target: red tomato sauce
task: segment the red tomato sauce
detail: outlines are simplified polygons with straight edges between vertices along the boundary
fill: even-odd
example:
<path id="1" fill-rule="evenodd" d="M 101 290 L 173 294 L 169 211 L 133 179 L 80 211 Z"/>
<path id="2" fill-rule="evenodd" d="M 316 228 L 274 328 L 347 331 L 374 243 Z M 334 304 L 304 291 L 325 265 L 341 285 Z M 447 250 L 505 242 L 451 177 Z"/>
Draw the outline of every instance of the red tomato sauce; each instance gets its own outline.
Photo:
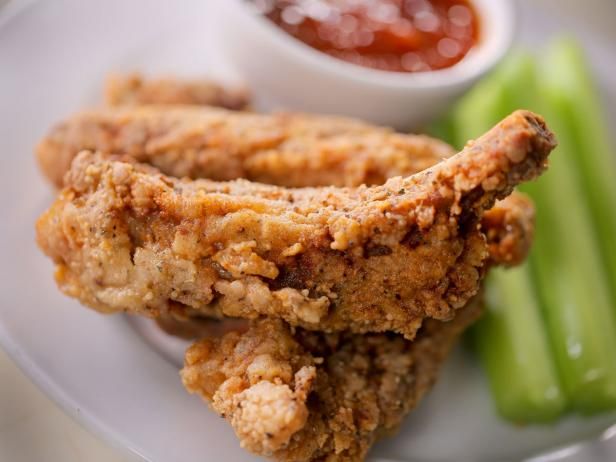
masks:
<path id="1" fill-rule="evenodd" d="M 479 40 L 479 21 L 475 10 L 468 0 L 252 0 L 263 14 L 286 32 L 308 45 L 333 57 L 359 65 L 376 69 L 399 72 L 422 72 L 446 68 L 458 63 Z"/>

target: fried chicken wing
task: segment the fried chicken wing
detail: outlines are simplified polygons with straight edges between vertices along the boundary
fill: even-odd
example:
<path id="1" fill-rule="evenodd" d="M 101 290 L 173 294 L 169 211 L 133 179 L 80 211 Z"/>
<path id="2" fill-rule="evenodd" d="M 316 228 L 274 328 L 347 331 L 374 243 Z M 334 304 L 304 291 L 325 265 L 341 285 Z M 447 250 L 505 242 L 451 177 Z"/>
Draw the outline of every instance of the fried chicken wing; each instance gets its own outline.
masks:
<path id="1" fill-rule="evenodd" d="M 445 143 L 425 136 L 396 134 L 385 128 L 371 126 L 355 120 L 297 114 L 260 115 L 256 114 L 236 114 L 204 108 L 158 107 L 105 110 L 80 114 L 59 125 L 39 145 L 38 154 L 43 170 L 58 186 L 77 151 L 88 149 L 127 154 L 139 161 L 150 163 L 170 175 L 225 180 L 242 178 L 274 185 L 294 187 L 311 186 L 353 186 L 381 184 L 393 176 L 408 176 L 430 167 L 456 153 Z M 492 211 L 487 212 L 484 221 L 491 229 L 485 231 L 491 241 L 491 256 L 497 264 L 521 261 L 530 245 L 530 236 L 524 232 L 532 223 L 527 214 L 532 212 L 530 203 L 517 195 L 506 199 Z M 145 85 L 138 76 L 112 79 L 111 89 L 115 86 L 138 89 Z M 123 98 L 117 96 L 109 99 L 115 104 L 123 104 L 124 100 L 145 101 L 134 95 Z M 153 95 L 146 102 L 159 102 L 164 98 Z"/>
<path id="2" fill-rule="evenodd" d="M 484 211 L 511 192 L 514 185 L 539 175 L 555 142 L 539 116 L 520 110 L 455 156 L 419 174 L 405 178 L 393 178 L 378 187 L 287 189 L 241 181 L 224 182 L 178 180 L 153 173 L 151 168 L 113 160 L 87 152 L 76 158 L 62 194 L 36 225 L 39 245 L 57 263 L 57 281 L 64 292 L 103 312 L 128 311 L 154 316 L 182 306 L 203 313 L 252 318 L 264 315 L 281 318 L 294 325 L 327 331 L 348 330 L 359 332 L 394 330 L 411 339 L 425 318 L 448 319 L 476 293 L 487 263 L 487 239 L 477 225 Z"/>
<path id="3" fill-rule="evenodd" d="M 533 240 L 535 219 L 535 210 L 532 202 L 526 195 L 514 192 L 509 196 L 497 202 L 491 209 L 485 212 L 481 220 L 481 230 L 487 237 L 490 265 L 516 266 L 523 262 L 527 257 Z M 156 322 L 160 328 L 170 335 L 190 340 L 213 336 L 226 329 L 233 330 L 240 330 L 245 328 L 245 324 L 241 324 L 239 319 L 224 318 L 223 313 L 209 313 L 205 315 L 201 312 L 194 310 L 189 310 L 181 308 L 170 313 L 165 313 L 156 318 Z"/>
<path id="4" fill-rule="evenodd" d="M 214 106 L 234 110 L 245 109 L 251 101 L 247 90 L 243 88 L 228 88 L 209 80 L 185 80 L 174 78 L 147 79 L 137 73 L 124 75 L 114 74 L 107 78 L 105 86 L 105 103 L 110 106 L 129 106 L 159 104 L 166 105 L 201 105 Z"/>
<path id="5" fill-rule="evenodd" d="M 532 243 L 534 233 L 535 211 L 532 201 L 525 195 L 515 192 L 502 200 L 497 202 L 494 207 L 484 213 L 481 223 L 481 228 L 487 237 L 490 265 L 514 266 L 520 264 L 526 259 Z M 194 310 L 181 309 L 170 313 L 163 314 L 155 319 L 160 328 L 170 335 L 176 336 L 191 340 L 207 337 L 217 336 L 226 330 L 245 330 L 247 324 L 242 324 L 239 319 L 223 318 L 222 314 L 213 316 Z"/>
<path id="6" fill-rule="evenodd" d="M 233 426 L 242 447 L 254 453 L 283 461 L 361 461 L 376 440 L 395 431 L 404 417 L 416 406 L 435 381 L 441 366 L 461 332 L 477 318 L 481 310 L 480 299 L 475 299 L 447 323 L 428 319 L 412 342 L 391 334 L 357 334 L 345 333 L 327 334 L 290 328 L 284 321 L 272 319 L 253 321 L 247 333 L 227 333 L 223 338 L 201 340 L 188 349 L 181 374 L 184 385 L 191 392 L 199 395 Z"/>
<path id="7" fill-rule="evenodd" d="M 535 210 L 532 200 L 523 194 L 515 192 L 506 198 L 497 202 L 491 209 L 484 213 L 481 222 L 481 228 L 486 235 L 491 262 L 496 265 L 513 266 L 518 265 L 526 259 L 533 241 L 535 218 Z"/>
<path id="8" fill-rule="evenodd" d="M 503 200 L 497 201 L 494 207 L 484 213 L 481 223 L 481 229 L 487 237 L 490 265 L 515 266 L 520 264 L 526 259 L 533 240 L 535 217 L 535 210 L 532 201 L 526 196 L 520 193 L 514 192 Z M 171 313 L 164 314 L 156 318 L 156 322 L 162 330 L 171 335 L 191 340 L 207 337 L 218 336 L 222 332 L 229 330 L 246 330 L 245 320 L 227 318 L 223 319 L 222 314 L 214 316 L 205 314 L 195 310 L 180 309 Z"/>
<path id="9" fill-rule="evenodd" d="M 283 114 L 267 115 L 227 111 L 215 108 L 170 106 L 148 106 L 144 107 L 112 108 L 82 113 L 56 126 L 37 148 L 37 155 L 42 171 L 55 185 L 59 186 L 74 157 L 83 149 L 128 155 L 140 162 L 152 164 L 166 174 L 179 177 L 205 178 L 222 181 L 243 178 L 248 180 L 288 187 L 321 186 L 357 186 L 361 184 L 382 184 L 392 176 L 405 176 L 420 171 L 453 154 L 453 149 L 445 143 L 422 135 L 402 135 L 355 120 L 331 116 L 314 116 L 303 114 Z"/>

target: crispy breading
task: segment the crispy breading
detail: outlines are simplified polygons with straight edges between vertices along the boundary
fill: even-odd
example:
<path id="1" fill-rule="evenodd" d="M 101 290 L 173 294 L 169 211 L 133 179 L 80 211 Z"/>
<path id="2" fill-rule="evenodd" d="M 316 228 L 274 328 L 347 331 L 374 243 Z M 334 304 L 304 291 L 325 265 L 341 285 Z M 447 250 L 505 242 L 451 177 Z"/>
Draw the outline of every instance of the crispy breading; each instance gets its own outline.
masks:
<path id="1" fill-rule="evenodd" d="M 535 211 L 532 201 L 526 196 L 520 193 L 515 192 L 497 203 L 491 209 L 484 213 L 481 223 L 481 228 L 486 236 L 488 244 L 490 265 L 514 266 L 520 264 L 526 259 L 532 243 L 534 233 Z M 169 334 L 187 339 L 198 339 L 208 337 L 217 337 L 230 330 L 242 331 L 246 329 L 245 320 L 227 318 L 221 319 L 222 315 L 218 316 L 205 316 L 198 311 L 181 309 L 172 313 L 160 316 L 156 320 L 159 327 Z"/>
<path id="2" fill-rule="evenodd" d="M 480 228 L 485 232 L 487 238 L 490 258 L 495 264 L 507 266 L 514 266 L 523 262 L 529 253 L 534 237 L 535 209 L 531 199 L 523 194 L 515 192 L 498 203 L 483 215 Z"/>
<path id="3" fill-rule="evenodd" d="M 475 299 L 449 322 L 428 320 L 412 342 L 393 334 L 355 334 L 345 333 L 327 334 L 291 328 L 281 320 L 267 319 L 252 321 L 250 329 L 244 333 L 229 333 L 222 338 L 201 340 L 188 349 L 181 374 L 184 385 L 190 392 L 199 394 L 218 413 L 230 422 L 245 449 L 262 456 L 269 456 L 277 460 L 298 462 L 319 460 L 336 461 L 361 461 L 376 440 L 395 431 L 405 416 L 415 407 L 435 381 L 441 366 L 461 332 L 477 318 L 481 310 L 480 299 Z"/>
<path id="4" fill-rule="evenodd" d="M 232 88 L 223 86 L 211 80 L 193 80 L 173 78 L 165 78 L 147 79 L 137 72 L 123 75 L 113 74 L 108 77 L 105 83 L 105 104 L 112 106 L 131 106 L 156 104 L 167 105 L 201 105 L 214 106 L 234 110 L 245 109 L 251 101 L 248 91 L 244 88 Z"/>
<path id="5" fill-rule="evenodd" d="M 89 112 L 77 115 L 57 126 L 39 145 L 38 154 L 44 171 L 58 186 L 75 155 L 82 149 L 88 149 L 127 154 L 139 161 L 157 166 L 162 172 L 173 176 L 227 180 L 242 178 L 274 185 L 291 187 L 314 186 L 353 186 L 381 184 L 393 176 L 408 176 L 430 167 L 456 153 L 447 143 L 424 136 L 396 134 L 387 129 L 348 119 L 297 114 L 279 114 L 275 115 L 241 114 L 199 108 L 154 106 Z M 507 237 L 524 238 L 530 211 L 521 207 L 523 199 L 512 197 L 511 203 L 507 197 L 494 213 L 488 211 L 484 219 L 493 229 L 487 234 L 496 241 L 490 245 L 496 263 L 522 260 L 530 244 L 530 235 L 526 242 L 512 241 L 518 247 L 503 248 L 509 241 Z M 118 86 L 141 88 L 142 82 L 139 77 L 110 80 Z M 123 99 L 118 96 L 111 101 L 118 105 Z M 517 229 L 502 229 L 501 225 L 521 227 Z M 160 98 L 152 97 L 147 102 L 156 102 Z M 137 96 L 123 98 L 139 100 Z"/>
<path id="6" fill-rule="evenodd" d="M 355 120 L 338 117 L 301 114 L 281 114 L 268 115 L 227 111 L 213 108 L 183 106 L 144 106 L 123 108 L 110 108 L 81 113 L 57 125 L 37 147 L 37 156 L 43 173 L 57 186 L 62 186 L 63 177 L 77 153 L 85 149 L 133 156 L 137 161 L 151 164 L 166 174 L 178 177 L 205 178 L 222 181 L 241 178 L 264 183 L 290 187 L 317 186 L 357 186 L 361 184 L 381 184 L 393 176 L 404 176 L 431 166 L 436 158 L 440 160 L 453 154 L 452 148 L 445 143 L 425 136 L 396 134 L 389 129 L 374 126 Z"/>
<path id="7" fill-rule="evenodd" d="M 241 181 L 221 183 L 204 180 L 180 180 L 152 173 L 152 169 L 83 152 L 67 176 L 67 186 L 37 224 L 38 245 L 57 263 L 57 279 L 62 291 L 103 312 L 126 311 L 154 316 L 182 306 L 207 314 L 254 318 L 264 315 L 281 318 L 294 325 L 327 331 L 348 330 L 359 332 L 394 330 L 412 338 L 424 318 L 450 319 L 477 291 L 487 263 L 487 242 L 478 225 L 484 211 L 511 192 L 514 185 L 539 175 L 555 142 L 539 116 L 520 110 L 455 156 L 419 174 L 405 178 L 394 178 L 377 187 L 287 189 Z"/>
<path id="8" fill-rule="evenodd" d="M 531 247 L 534 233 L 535 211 L 532 201 L 526 196 L 518 192 L 514 192 L 503 200 L 497 201 L 494 207 L 484 213 L 481 222 L 481 230 L 486 235 L 489 253 L 490 265 L 514 266 L 523 262 L 526 258 Z M 169 334 L 187 339 L 197 339 L 207 337 L 217 336 L 229 330 L 245 330 L 245 324 L 241 324 L 239 319 L 222 318 L 222 314 L 212 316 L 212 314 L 204 316 L 200 311 L 180 309 L 160 316 L 155 319 L 160 328 Z"/>

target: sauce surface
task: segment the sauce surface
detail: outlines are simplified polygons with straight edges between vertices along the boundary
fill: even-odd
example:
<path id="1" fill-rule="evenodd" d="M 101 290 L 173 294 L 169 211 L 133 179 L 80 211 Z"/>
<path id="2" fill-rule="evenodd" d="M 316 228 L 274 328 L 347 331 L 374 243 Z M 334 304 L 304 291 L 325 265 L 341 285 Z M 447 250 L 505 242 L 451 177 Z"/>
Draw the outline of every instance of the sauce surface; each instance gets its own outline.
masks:
<path id="1" fill-rule="evenodd" d="M 289 34 L 316 49 L 339 59 L 359 65 L 376 69 L 399 72 L 422 72 L 450 67 L 460 61 L 479 40 L 479 24 L 476 12 L 468 0 L 252 0 L 263 14 Z"/>

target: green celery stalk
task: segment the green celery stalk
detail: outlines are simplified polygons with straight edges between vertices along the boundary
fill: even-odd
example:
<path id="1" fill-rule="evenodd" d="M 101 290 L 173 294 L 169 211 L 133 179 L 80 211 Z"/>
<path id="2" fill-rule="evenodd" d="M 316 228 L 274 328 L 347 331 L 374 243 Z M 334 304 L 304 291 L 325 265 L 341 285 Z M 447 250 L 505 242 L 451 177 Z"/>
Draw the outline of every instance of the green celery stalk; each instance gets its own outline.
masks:
<path id="1" fill-rule="evenodd" d="M 505 104 L 504 93 L 496 74 L 493 74 L 484 80 L 479 82 L 458 104 L 454 109 L 452 115 L 454 128 L 453 132 L 454 138 L 453 143 L 457 149 L 462 149 L 468 141 L 476 138 L 484 133 L 492 127 L 500 120 Z"/>
<path id="2" fill-rule="evenodd" d="M 454 126 L 453 118 L 449 112 L 427 127 L 426 133 L 433 137 L 444 141 L 448 143 L 453 144 L 455 139 Z"/>
<path id="3" fill-rule="evenodd" d="M 454 108 L 452 117 L 454 121 L 456 138 L 454 144 L 461 149 L 467 141 L 476 138 L 486 132 L 497 123 L 516 109 L 533 109 L 536 99 L 536 95 L 534 91 L 535 71 L 534 58 L 529 54 L 519 50 L 511 53 L 501 65 L 490 75 L 478 83 Z"/>
<path id="4" fill-rule="evenodd" d="M 486 369 L 496 406 L 501 415 L 507 419 L 519 423 L 552 422 L 562 415 L 567 405 L 567 399 L 560 385 L 537 300 L 534 294 L 529 268 L 526 265 L 508 270 L 498 268 L 491 271 L 487 279 L 486 292 L 486 302 L 489 308 L 486 314 L 473 330 L 473 339 L 482 362 Z"/>
<path id="5" fill-rule="evenodd" d="M 486 282 L 487 312 L 473 330 L 473 341 L 486 372 L 497 409 L 507 419 L 525 423 L 553 421 L 565 411 L 567 401 L 557 374 L 546 330 L 531 281 L 530 269 L 528 265 L 507 271 L 495 269 Z M 467 141 L 483 133 L 509 113 L 534 101 L 534 62 L 531 56 L 522 52 L 516 52 L 510 56 L 493 74 L 480 83 L 463 98 L 452 114 L 455 123 L 456 143 L 460 148 Z M 528 101 L 522 101 L 521 94 L 528 95 Z"/>
<path id="6" fill-rule="evenodd" d="M 591 212 L 594 226 L 599 240 L 601 253 L 608 275 L 613 297 L 612 302 L 616 308 L 616 151 L 610 144 L 610 137 L 601 106 L 600 97 L 596 89 L 582 50 L 573 40 L 561 39 L 550 44 L 545 59 L 545 70 L 546 88 L 551 102 L 565 120 L 567 130 L 571 137 L 571 149 L 572 159 L 581 176 L 587 200 L 587 206 Z"/>
<path id="7" fill-rule="evenodd" d="M 573 160 L 575 145 L 568 128 L 568 116 L 560 111 L 560 104 L 549 77 L 553 70 L 546 63 L 539 79 L 539 89 L 543 102 L 541 111 L 559 140 L 559 148 L 552 154 L 549 171 L 537 181 L 525 187 L 535 201 L 538 212 L 534 247 L 531 254 L 531 262 L 560 376 L 572 407 L 584 415 L 616 407 L 616 322 L 611 304 L 609 288 L 584 196 L 585 192 Z"/>

